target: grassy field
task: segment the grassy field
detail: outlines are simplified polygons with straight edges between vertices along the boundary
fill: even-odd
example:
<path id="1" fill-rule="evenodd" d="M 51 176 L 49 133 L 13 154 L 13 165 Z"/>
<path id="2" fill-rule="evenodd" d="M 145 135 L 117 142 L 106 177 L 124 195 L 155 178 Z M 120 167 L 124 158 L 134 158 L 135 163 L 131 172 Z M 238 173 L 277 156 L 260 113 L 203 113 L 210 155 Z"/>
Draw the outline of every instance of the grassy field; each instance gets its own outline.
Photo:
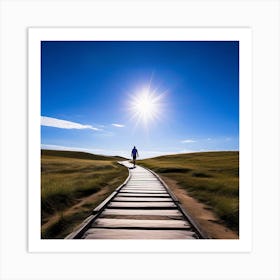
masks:
<path id="1" fill-rule="evenodd" d="M 128 175 L 127 169 L 116 162 L 123 159 L 119 157 L 108 157 L 79 152 L 41 150 L 41 232 L 42 238 L 63 238 L 72 231 L 74 227 L 82 222 L 96 206 L 118 187 L 125 180 Z"/>
<path id="2" fill-rule="evenodd" d="M 175 180 L 181 188 L 187 190 L 190 195 L 196 198 L 200 201 L 208 205 L 218 216 L 222 220 L 226 223 L 228 227 L 238 232 L 239 228 L 239 152 L 206 152 L 202 153 L 194 153 L 165 156 L 139 161 L 138 164 L 145 166 L 153 170 L 159 174 Z"/>

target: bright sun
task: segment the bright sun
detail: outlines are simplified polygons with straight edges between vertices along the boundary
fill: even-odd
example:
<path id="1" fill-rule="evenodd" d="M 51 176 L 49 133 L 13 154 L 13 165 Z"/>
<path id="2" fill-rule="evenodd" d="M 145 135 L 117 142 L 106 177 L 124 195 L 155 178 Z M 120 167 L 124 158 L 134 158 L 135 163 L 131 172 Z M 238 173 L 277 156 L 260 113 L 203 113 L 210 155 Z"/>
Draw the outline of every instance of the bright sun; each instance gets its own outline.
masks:
<path id="1" fill-rule="evenodd" d="M 148 88 L 144 89 L 138 93 L 132 96 L 130 103 L 130 110 L 134 119 L 136 119 L 137 123 L 141 122 L 145 124 L 146 126 L 150 123 L 160 118 L 162 106 L 162 99 L 163 95 L 162 94 L 158 94 L 154 91 L 152 91 Z"/>

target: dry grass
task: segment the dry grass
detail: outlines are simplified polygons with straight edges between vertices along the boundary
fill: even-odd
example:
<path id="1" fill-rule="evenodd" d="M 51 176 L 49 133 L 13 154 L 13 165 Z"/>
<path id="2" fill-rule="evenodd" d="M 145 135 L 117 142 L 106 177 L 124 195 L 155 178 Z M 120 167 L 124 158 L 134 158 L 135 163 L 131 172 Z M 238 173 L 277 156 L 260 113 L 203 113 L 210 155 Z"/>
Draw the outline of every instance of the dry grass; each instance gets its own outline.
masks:
<path id="1" fill-rule="evenodd" d="M 87 153 L 59 151 L 42 151 L 41 164 L 41 212 L 42 238 L 64 238 L 73 228 L 73 227 L 81 222 L 90 214 L 91 210 L 118 187 L 126 178 L 128 174 L 127 169 L 117 163 L 117 158 L 111 157 L 96 156 Z"/>
<path id="2" fill-rule="evenodd" d="M 158 173 L 175 180 L 181 188 L 187 190 L 189 194 L 206 204 L 232 229 L 238 232 L 239 228 L 239 152 L 206 152 L 204 153 L 196 153 L 165 156 L 139 161 L 138 163 L 151 169 Z"/>

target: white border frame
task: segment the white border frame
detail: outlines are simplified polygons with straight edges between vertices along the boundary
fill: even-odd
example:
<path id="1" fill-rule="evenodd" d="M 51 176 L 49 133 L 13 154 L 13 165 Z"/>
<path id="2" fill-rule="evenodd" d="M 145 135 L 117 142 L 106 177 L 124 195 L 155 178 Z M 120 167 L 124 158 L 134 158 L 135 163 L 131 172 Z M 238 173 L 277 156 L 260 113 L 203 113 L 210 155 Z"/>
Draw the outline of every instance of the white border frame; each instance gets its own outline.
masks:
<path id="1" fill-rule="evenodd" d="M 114 0 L 90 1 L 66 0 L 60 1 L 0 0 L 0 112 L 0 226 L 0 279 L 7 280 L 23 279 L 34 280 L 75 280 L 110 279 L 129 280 L 133 279 L 182 280 L 246 280 L 280 280 L 279 266 L 280 260 L 280 208 L 279 193 L 280 177 L 279 173 L 280 165 L 280 98 L 279 94 L 280 60 L 279 54 L 280 44 L 280 0 L 188 0 L 124 1 Z M 252 249 L 250 253 L 207 253 L 161 254 L 141 253 L 110 254 L 80 253 L 71 254 L 51 253 L 29 253 L 27 249 L 28 202 L 27 195 L 27 114 L 28 110 L 27 99 L 27 27 L 44 27 L 151 26 L 222 27 L 248 27 L 252 28 L 253 64 L 253 181 L 252 201 L 253 211 L 253 222 Z M 267 237 L 267 227 L 273 227 L 273 231 Z M 266 217 L 266 227 L 261 220 Z"/>
<path id="2" fill-rule="evenodd" d="M 29 28 L 29 35 L 28 51 L 29 61 L 28 81 L 29 85 L 29 193 L 29 224 L 28 247 L 30 252 L 162 252 L 250 252 L 252 243 L 252 207 L 251 203 L 252 173 L 252 93 L 251 89 L 252 79 L 252 65 L 251 30 L 247 28 L 174 28 L 164 27 L 160 28 Z M 239 93 L 240 99 L 240 198 L 240 234 L 238 240 L 46 240 L 40 238 L 40 187 L 40 140 L 40 70 L 41 65 L 40 54 L 41 42 L 46 40 L 69 41 L 111 41 L 134 40 L 138 41 L 145 40 L 150 41 L 164 40 L 208 41 L 239 41 L 240 61 L 240 81 Z"/>

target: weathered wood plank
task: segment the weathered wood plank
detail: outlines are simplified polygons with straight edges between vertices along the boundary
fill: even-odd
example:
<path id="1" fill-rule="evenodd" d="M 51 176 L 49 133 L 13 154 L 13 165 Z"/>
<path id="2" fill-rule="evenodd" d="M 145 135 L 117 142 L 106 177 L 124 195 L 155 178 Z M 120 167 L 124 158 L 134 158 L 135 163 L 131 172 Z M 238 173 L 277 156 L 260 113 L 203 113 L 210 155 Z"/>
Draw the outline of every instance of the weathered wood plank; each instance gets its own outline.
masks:
<path id="1" fill-rule="evenodd" d="M 150 193 L 159 194 L 165 194 L 168 193 L 164 190 L 158 190 L 160 191 L 154 190 L 156 191 L 150 190 L 126 190 L 120 189 L 122 190 L 118 193 L 145 193 L 152 194 Z"/>
<path id="2" fill-rule="evenodd" d="M 163 216 L 155 215 L 156 216 L 149 215 L 151 216 L 145 215 L 118 215 L 120 216 L 114 215 L 107 215 L 103 216 L 102 213 L 99 218 L 105 218 L 120 219 L 124 219 L 141 220 L 184 220 L 184 217 L 182 216 Z"/>
<path id="3" fill-rule="evenodd" d="M 138 230 L 116 229 L 107 229 L 95 228 L 91 228 L 85 233 L 83 238 L 88 239 L 195 239 L 193 232 L 185 230 Z"/>
<path id="4" fill-rule="evenodd" d="M 153 179 L 148 179 L 144 177 L 140 178 L 136 177 L 138 178 L 132 179 L 131 179 L 128 181 L 132 183 L 136 182 L 135 183 L 139 182 L 148 183 L 153 183 L 158 182 L 157 178 L 154 177 Z"/>
<path id="5" fill-rule="evenodd" d="M 125 187 L 123 188 L 119 191 L 128 190 L 134 190 L 149 191 L 166 191 L 166 189 L 164 188 L 154 187 L 156 188 L 152 187 L 148 188 L 138 187 Z"/>
<path id="6" fill-rule="evenodd" d="M 115 219 L 99 218 L 90 226 L 92 227 L 96 227 L 101 228 L 99 227 L 112 228 L 166 228 L 189 229 L 190 227 L 189 223 L 187 221 L 181 220 L 145 220 L 123 219 Z"/>
<path id="7" fill-rule="evenodd" d="M 128 188 L 135 188 L 150 189 L 154 189 L 152 188 L 157 189 L 166 189 L 161 185 L 153 185 L 155 186 L 149 185 L 129 185 L 125 186 L 121 189 Z"/>
<path id="8" fill-rule="evenodd" d="M 155 182 L 148 182 L 144 181 L 146 182 L 142 181 L 144 182 L 138 181 L 133 182 L 127 181 L 129 182 L 125 185 L 128 186 L 140 186 L 138 185 L 145 186 L 163 186 L 159 181 Z"/>
<path id="9" fill-rule="evenodd" d="M 147 191 L 151 190 L 156 191 L 164 191 L 166 190 L 162 187 L 163 188 L 155 187 L 157 188 L 152 187 L 148 188 L 136 187 L 125 187 L 120 190 L 124 191 L 122 190 L 128 190 L 126 191 L 130 190 L 134 190 L 137 191 L 135 190 Z"/>
<path id="10" fill-rule="evenodd" d="M 146 202 L 172 202 L 172 199 L 168 197 L 162 197 L 164 198 L 158 197 L 124 197 L 116 196 L 113 200 L 112 202 L 119 202 L 124 201 L 135 202 L 139 201 Z"/>
<path id="11" fill-rule="evenodd" d="M 156 176 L 150 175 L 149 176 L 145 175 L 137 175 L 133 174 L 135 175 L 131 174 L 133 175 L 130 178 L 130 180 L 134 181 L 135 179 L 135 181 L 139 180 L 148 181 L 152 180 L 150 181 L 155 181 L 157 180 Z"/>
<path id="12" fill-rule="evenodd" d="M 134 208 L 138 209 L 145 208 L 176 208 L 176 205 L 172 202 L 110 202 L 107 207 L 110 208 Z"/>
<path id="13" fill-rule="evenodd" d="M 140 184 L 138 185 L 126 185 L 122 187 L 122 189 L 125 188 L 142 188 L 146 189 L 155 188 L 162 188 L 166 189 L 160 184 L 156 185 L 148 185 Z"/>
<path id="14" fill-rule="evenodd" d="M 137 197 L 169 197 L 171 196 L 167 193 L 157 194 L 159 193 L 135 193 L 123 192 L 122 194 L 120 191 L 116 197 L 132 197 L 130 196 Z"/>
<path id="15" fill-rule="evenodd" d="M 163 186 L 159 184 L 157 185 L 144 185 L 140 184 L 138 185 L 127 185 L 122 188 L 122 189 L 125 188 L 142 188 L 146 189 L 155 188 L 164 188 Z"/>
<path id="16" fill-rule="evenodd" d="M 143 215 L 162 216 L 182 216 L 180 212 L 177 210 L 150 210 L 144 209 L 140 210 L 134 209 L 106 209 L 102 212 L 102 216 L 111 215 Z"/>
<path id="17" fill-rule="evenodd" d="M 127 184 L 130 185 L 138 184 L 155 185 L 153 184 L 159 185 L 157 184 L 162 185 L 158 180 L 153 181 L 137 180 L 129 180 Z"/>
<path id="18" fill-rule="evenodd" d="M 152 184 L 154 185 L 148 184 L 128 184 L 123 187 L 124 189 L 124 187 L 131 188 L 163 188 L 165 187 L 160 184 Z"/>

